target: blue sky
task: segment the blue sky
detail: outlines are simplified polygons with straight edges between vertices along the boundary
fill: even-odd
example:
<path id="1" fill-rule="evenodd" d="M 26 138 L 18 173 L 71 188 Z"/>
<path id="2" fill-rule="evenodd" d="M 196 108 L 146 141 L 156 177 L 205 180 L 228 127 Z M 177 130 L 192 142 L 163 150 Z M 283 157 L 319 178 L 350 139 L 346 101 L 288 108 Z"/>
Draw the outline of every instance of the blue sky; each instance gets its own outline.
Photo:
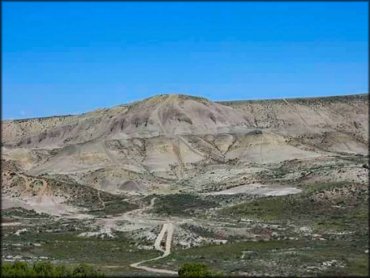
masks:
<path id="1" fill-rule="evenodd" d="M 3 2 L 2 17 L 2 62 L 3 78 L 2 91 L 3 119 L 36 117 L 80 113 L 103 107 L 109 107 L 148 97 L 160 93 L 182 93 L 207 97 L 214 100 L 325 96 L 368 92 L 368 2 L 280 2 L 276 3 L 264 2 L 213 2 L 172 3 L 160 2 L 109 2 L 43 2 Z"/>

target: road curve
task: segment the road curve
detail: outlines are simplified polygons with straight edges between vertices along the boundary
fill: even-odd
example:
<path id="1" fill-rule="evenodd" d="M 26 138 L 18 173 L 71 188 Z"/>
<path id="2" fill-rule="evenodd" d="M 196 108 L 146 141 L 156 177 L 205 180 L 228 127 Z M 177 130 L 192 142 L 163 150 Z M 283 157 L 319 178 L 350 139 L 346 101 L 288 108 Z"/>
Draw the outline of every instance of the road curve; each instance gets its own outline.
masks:
<path id="1" fill-rule="evenodd" d="M 166 257 L 171 254 L 171 247 L 174 229 L 174 225 L 171 223 L 164 223 L 161 230 L 155 241 L 154 245 L 155 249 L 164 252 L 161 256 L 131 264 L 130 267 L 143 270 L 145 271 L 171 275 L 177 275 L 179 274 L 175 271 L 168 270 L 164 269 L 153 268 L 151 267 L 141 266 L 141 264 L 146 262 L 158 260 Z M 165 250 L 160 246 L 160 242 L 161 244 L 163 238 L 166 233 L 167 233 L 166 241 L 165 246 Z"/>

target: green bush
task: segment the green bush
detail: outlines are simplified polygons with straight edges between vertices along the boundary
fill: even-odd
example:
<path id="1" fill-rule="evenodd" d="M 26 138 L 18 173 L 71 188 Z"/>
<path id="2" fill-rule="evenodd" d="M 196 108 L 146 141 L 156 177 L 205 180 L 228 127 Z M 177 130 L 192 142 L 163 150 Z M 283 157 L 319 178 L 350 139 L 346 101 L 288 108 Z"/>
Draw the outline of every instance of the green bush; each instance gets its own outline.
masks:
<path id="1" fill-rule="evenodd" d="M 101 277 L 104 275 L 99 272 L 92 267 L 85 264 L 81 264 L 74 268 L 63 265 L 54 265 L 49 262 L 37 262 L 33 264 L 29 264 L 25 262 L 20 262 L 18 261 L 13 263 L 3 263 L 1 269 L 1 277 Z"/>
<path id="2" fill-rule="evenodd" d="M 97 274 L 93 267 L 85 264 L 81 264 L 73 270 L 72 275 L 74 277 L 88 277 L 97 276 Z"/>
<path id="3" fill-rule="evenodd" d="M 33 265 L 33 270 L 38 276 L 47 277 L 53 277 L 55 273 L 54 266 L 49 262 L 38 262 Z"/>
<path id="4" fill-rule="evenodd" d="M 221 275 L 223 274 L 210 271 L 207 265 L 198 263 L 186 263 L 180 267 L 179 272 L 178 270 L 179 277 L 218 277 L 223 276 Z"/>

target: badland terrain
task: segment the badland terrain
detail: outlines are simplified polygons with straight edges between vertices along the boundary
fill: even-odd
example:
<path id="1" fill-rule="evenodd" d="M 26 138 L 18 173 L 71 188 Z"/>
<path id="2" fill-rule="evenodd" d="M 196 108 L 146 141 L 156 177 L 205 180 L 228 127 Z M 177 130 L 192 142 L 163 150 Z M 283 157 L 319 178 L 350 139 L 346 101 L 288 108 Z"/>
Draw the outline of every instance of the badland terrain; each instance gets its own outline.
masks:
<path id="1" fill-rule="evenodd" d="M 2 261 L 50 261 L 56 263 L 76 264 L 83 262 L 99 267 L 107 275 L 176 275 L 180 266 L 190 262 L 204 263 L 213 270 L 227 275 L 266 276 L 367 275 L 369 270 L 368 261 L 368 158 L 368 94 L 315 98 L 214 102 L 203 98 L 175 94 L 156 96 L 133 103 L 76 115 L 2 121 Z"/>

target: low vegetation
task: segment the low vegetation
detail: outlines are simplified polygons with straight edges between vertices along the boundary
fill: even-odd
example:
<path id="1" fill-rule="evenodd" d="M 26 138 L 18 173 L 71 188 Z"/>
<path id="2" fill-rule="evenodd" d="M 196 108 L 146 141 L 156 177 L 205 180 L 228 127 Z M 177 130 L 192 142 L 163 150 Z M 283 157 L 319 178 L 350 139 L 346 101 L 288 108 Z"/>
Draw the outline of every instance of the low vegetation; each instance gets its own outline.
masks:
<path id="1" fill-rule="evenodd" d="M 193 194 L 171 194 L 169 195 L 165 195 L 158 198 L 161 200 L 156 201 L 153 210 L 153 212 L 158 214 L 176 216 L 193 215 L 198 211 L 207 209 L 218 206 L 216 202 L 205 199 L 197 195 Z"/>
<path id="2" fill-rule="evenodd" d="M 186 263 L 180 267 L 179 272 L 178 270 L 179 277 L 191 278 L 200 277 L 221 277 L 223 273 L 219 272 L 214 272 L 209 269 L 207 265 L 199 263 Z"/>
<path id="3" fill-rule="evenodd" d="M 99 208 L 92 210 L 88 212 L 95 215 L 96 216 L 113 215 L 123 214 L 122 213 L 136 209 L 140 206 L 130 203 L 124 200 L 120 199 L 115 199 L 117 200 L 108 201 L 104 203 L 104 207 L 100 206 Z"/>
<path id="4" fill-rule="evenodd" d="M 347 218 L 340 222 L 344 227 L 353 224 L 355 220 L 361 221 L 362 224 L 366 224 L 367 214 L 367 185 L 344 183 L 332 183 L 330 184 L 323 184 L 305 188 L 302 194 L 283 196 L 274 196 L 256 199 L 226 208 L 221 211 L 221 215 L 237 217 L 244 217 L 268 221 L 277 221 L 277 222 L 294 220 L 300 223 L 316 221 L 321 222 L 330 223 L 339 218 Z M 352 221 L 345 221 L 346 219 Z"/>
<path id="5" fill-rule="evenodd" d="M 13 263 L 3 263 L 1 267 L 1 276 L 4 277 L 103 277 L 103 273 L 95 269 L 91 266 L 85 264 L 81 264 L 72 268 L 62 264 L 56 265 L 49 262 L 36 262 L 32 264 L 25 262 L 18 261 Z"/>

